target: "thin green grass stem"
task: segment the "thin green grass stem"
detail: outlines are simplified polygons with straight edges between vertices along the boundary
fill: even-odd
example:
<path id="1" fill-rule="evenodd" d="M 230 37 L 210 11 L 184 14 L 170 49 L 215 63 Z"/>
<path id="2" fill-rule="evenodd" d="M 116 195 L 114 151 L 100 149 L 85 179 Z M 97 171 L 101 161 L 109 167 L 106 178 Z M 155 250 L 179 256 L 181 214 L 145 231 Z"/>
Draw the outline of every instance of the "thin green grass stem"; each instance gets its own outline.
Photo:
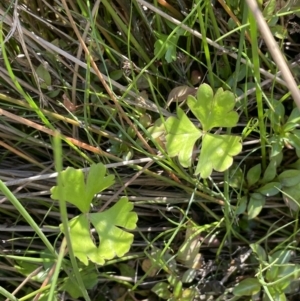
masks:
<path id="1" fill-rule="evenodd" d="M 60 252 L 59 252 L 54 272 L 51 280 L 51 284 L 48 297 L 48 301 L 56 300 L 55 299 L 55 292 L 58 286 L 57 282 L 58 282 L 59 277 L 59 273 L 60 273 L 65 253 L 66 245 L 66 239 L 63 239 L 62 243 L 60 247 Z"/>
<path id="2" fill-rule="evenodd" d="M 253 72 L 256 83 L 256 97 L 258 117 L 259 122 L 260 136 L 261 149 L 262 163 L 262 167 L 264 171 L 266 168 L 266 158 L 267 160 L 266 151 L 266 126 L 264 120 L 264 113 L 263 102 L 262 91 L 260 85 L 261 80 L 259 71 L 260 65 L 259 55 L 258 50 L 259 49 L 258 42 L 258 31 L 256 21 L 252 13 L 249 14 L 250 28 L 250 34 L 252 42 L 251 44 L 252 52 L 253 68 Z"/>
<path id="3" fill-rule="evenodd" d="M 61 194 L 59 197 L 59 205 L 61 217 L 62 222 L 66 241 L 67 241 L 68 251 L 73 269 L 74 274 L 80 290 L 83 296 L 86 301 L 91 301 L 89 297 L 81 276 L 79 270 L 76 258 L 75 259 L 74 253 L 72 247 L 71 239 L 69 231 L 68 216 L 67 210 L 66 201 Z M 59 133 L 57 131 L 57 135 L 54 136 L 53 145 L 54 158 L 56 171 L 58 172 L 57 182 L 58 186 L 63 186 L 61 173 L 63 169 L 62 160 L 63 156 L 62 155 L 62 151 L 61 138 Z M 60 195 L 62 190 L 59 190 Z M 48 301 L 52 301 L 53 300 L 48 299 Z"/>
<path id="4" fill-rule="evenodd" d="M 19 201 L 3 182 L 0 179 L 0 190 L 2 191 L 4 195 L 12 204 L 23 217 L 30 226 L 34 229 L 36 233 L 40 238 L 43 242 L 48 250 L 54 255 L 57 256 L 57 255 L 53 246 L 46 237 L 43 232 L 30 215 Z"/>
<path id="5" fill-rule="evenodd" d="M 201 7 L 200 6 L 201 1 L 198 1 L 197 6 L 197 12 L 200 25 L 200 27 L 202 35 L 202 43 L 206 59 L 207 68 L 208 74 L 208 78 L 211 85 L 212 86 L 214 87 L 214 78 L 213 71 L 210 54 L 210 50 L 208 44 L 206 40 L 206 31 L 208 26 L 206 22 L 205 24 L 203 19 L 202 12 L 203 8 L 205 8 L 205 14 L 207 17 L 207 8 L 206 10 L 207 5 L 211 5 L 208 3 L 208 4 Z M 207 18 L 206 17 L 206 21 L 207 23 Z"/>
<path id="6" fill-rule="evenodd" d="M 120 27 L 124 34 L 126 34 L 129 32 L 128 31 L 127 27 L 116 13 L 114 9 L 112 7 L 108 0 L 102 0 L 103 5 L 104 5 L 107 10 L 108 13 L 110 13 L 112 17 L 115 21 Z M 133 36 L 134 35 L 130 35 L 129 38 L 133 45 L 133 46 L 135 49 L 141 56 L 145 61 L 147 63 L 151 62 L 150 61 L 150 59 L 141 46 Z M 152 68 L 154 72 L 156 71 L 153 65 L 152 64 Z"/>

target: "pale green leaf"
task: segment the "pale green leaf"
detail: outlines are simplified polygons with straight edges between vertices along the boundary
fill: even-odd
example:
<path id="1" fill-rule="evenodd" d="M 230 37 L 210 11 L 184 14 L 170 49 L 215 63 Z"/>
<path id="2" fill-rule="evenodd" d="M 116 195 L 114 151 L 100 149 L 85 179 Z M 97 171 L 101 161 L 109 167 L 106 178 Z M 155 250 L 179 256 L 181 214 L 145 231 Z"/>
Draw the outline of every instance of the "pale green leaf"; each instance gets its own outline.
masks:
<path id="1" fill-rule="evenodd" d="M 251 296 L 259 292 L 261 288 L 261 284 L 259 282 L 256 278 L 248 278 L 246 279 L 241 281 L 238 285 L 234 287 L 233 292 L 234 295 L 237 296 Z"/>
<path id="2" fill-rule="evenodd" d="M 200 138 L 202 134 L 200 130 L 194 125 L 180 108 L 177 108 L 177 114 L 178 118 L 174 117 L 168 118 L 165 125 L 167 133 L 166 138 L 166 146 L 168 153 L 171 157 L 178 155 L 179 161 L 183 167 L 187 167 L 191 166 L 192 155 L 195 142 Z"/>
<path id="3" fill-rule="evenodd" d="M 123 229 L 131 230 L 135 229 L 138 218 L 136 213 L 132 211 L 133 209 L 133 204 L 128 201 L 127 197 L 122 197 L 114 206 L 103 212 L 95 213 L 90 214 L 90 219 L 98 234 L 100 239 L 100 245 L 98 249 L 98 252 L 103 255 L 106 260 L 114 258 L 116 256 L 120 257 L 129 251 L 131 245 L 133 241 L 133 234 L 127 232 Z"/>
<path id="4" fill-rule="evenodd" d="M 240 141 L 240 137 L 233 136 L 227 135 L 220 135 L 206 134 L 203 138 L 201 151 L 198 164 L 195 173 L 196 175 L 200 173 L 202 178 L 206 178 L 210 176 L 213 169 L 217 171 L 222 172 L 229 168 L 232 165 L 233 159 L 232 157 L 240 153 L 242 146 Z"/>
<path id="5" fill-rule="evenodd" d="M 126 232 L 125 229 L 132 230 L 136 228 L 137 216 L 136 212 L 132 212 L 133 206 L 126 197 L 122 197 L 114 206 L 103 212 L 87 214 L 82 214 L 76 217 L 69 222 L 70 233 L 73 250 L 76 257 L 85 264 L 87 265 L 89 260 L 101 265 L 104 264 L 105 260 L 109 260 L 115 257 L 120 257 L 128 252 L 133 241 L 133 234 Z M 94 240 L 90 233 L 90 226 L 93 225 L 99 237 L 99 246 L 95 244 Z"/>
<path id="6" fill-rule="evenodd" d="M 160 137 L 165 135 L 165 126 L 161 119 L 157 119 L 152 126 L 147 129 L 148 133 L 152 136 L 153 139 L 156 139 Z"/>
<path id="7" fill-rule="evenodd" d="M 214 96 L 213 91 L 210 86 L 206 84 L 201 84 L 197 92 L 196 98 L 192 96 L 188 96 L 187 103 L 194 115 L 198 118 L 202 125 L 204 131 L 208 131 L 215 127 L 232 127 L 236 126 L 239 117 L 237 112 L 233 111 L 235 104 L 235 98 L 233 93 L 229 91 L 225 91 L 221 88 L 219 88 Z"/>
<path id="8" fill-rule="evenodd" d="M 247 173 L 247 179 L 248 187 L 250 187 L 257 183 L 260 178 L 261 174 L 261 164 L 257 164 L 251 168 L 250 169 Z"/>
<path id="9" fill-rule="evenodd" d="M 90 203 L 92 200 L 85 199 L 85 191 L 84 176 L 83 171 L 69 167 L 67 169 L 61 172 L 61 176 L 62 186 L 55 186 L 51 188 L 51 198 L 57 200 L 62 196 L 64 200 L 73 204 L 78 207 L 81 212 L 89 212 L 90 207 Z"/>
<path id="10" fill-rule="evenodd" d="M 95 194 L 100 192 L 112 185 L 114 182 L 114 176 L 110 175 L 105 177 L 106 167 L 101 163 L 96 164 L 92 164 L 89 172 L 86 179 L 86 185 L 85 182 L 85 176 L 83 171 L 69 167 L 65 170 L 61 172 L 61 176 L 62 186 L 54 186 L 51 190 L 51 199 L 59 200 L 59 196 L 63 196 L 64 200 L 74 205 L 79 208 L 81 212 L 85 213 L 89 212 L 91 203 Z"/>

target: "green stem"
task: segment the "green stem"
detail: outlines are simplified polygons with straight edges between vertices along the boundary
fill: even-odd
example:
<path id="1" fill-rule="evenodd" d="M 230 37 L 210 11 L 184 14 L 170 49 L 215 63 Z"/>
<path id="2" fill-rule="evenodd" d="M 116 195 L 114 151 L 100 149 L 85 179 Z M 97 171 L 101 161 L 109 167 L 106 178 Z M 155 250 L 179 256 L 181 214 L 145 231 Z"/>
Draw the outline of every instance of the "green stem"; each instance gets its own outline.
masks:
<path id="1" fill-rule="evenodd" d="M 260 133 L 261 152 L 262 158 L 262 166 L 264 171 L 266 167 L 266 131 L 264 119 L 264 113 L 262 95 L 262 91 L 260 85 L 261 81 L 259 67 L 260 69 L 260 63 L 258 49 L 259 49 L 258 44 L 258 37 L 257 35 L 258 31 L 256 21 L 252 13 L 250 13 L 249 16 L 250 28 L 250 32 L 252 43 L 252 49 L 253 71 L 256 84 L 256 96 L 258 116 Z"/>

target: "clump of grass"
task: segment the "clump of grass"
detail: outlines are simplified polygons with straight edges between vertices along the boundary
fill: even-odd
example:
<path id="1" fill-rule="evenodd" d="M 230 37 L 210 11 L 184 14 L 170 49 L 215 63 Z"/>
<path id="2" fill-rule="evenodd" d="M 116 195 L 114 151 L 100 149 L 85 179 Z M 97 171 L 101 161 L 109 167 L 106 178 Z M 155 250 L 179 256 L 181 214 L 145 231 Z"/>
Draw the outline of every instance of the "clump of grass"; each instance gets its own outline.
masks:
<path id="1" fill-rule="evenodd" d="M 208 1 L 158 1 L 153 4 L 141 0 L 125 1 L 85 1 L 69 2 L 63 1 L 13 1 L 0 4 L 1 28 L 0 38 L 2 59 L 0 67 L 1 157 L 1 268 L 0 293 L 10 300 L 53 300 L 63 298 L 91 300 L 159 298 L 177 300 L 193 300 L 204 295 L 208 298 L 237 300 L 249 295 L 254 300 L 263 296 L 270 300 L 285 296 L 292 298 L 298 291 L 281 278 L 295 285 L 298 273 L 297 257 L 298 251 L 299 153 L 300 149 L 298 123 L 299 115 L 290 98 L 289 85 L 281 78 L 276 65 L 256 26 L 256 15 L 252 16 L 246 4 L 235 1 L 218 1 L 213 5 Z M 70 167 L 81 169 L 100 162 L 107 166 L 108 174 L 115 176 L 116 184 L 94 197 L 91 212 L 112 208 L 119 197 L 127 197 L 139 218 L 129 254 L 107 261 L 104 265 L 84 264 L 69 256 L 67 244 L 60 233 L 59 224 L 78 216 L 78 210 L 69 202 L 63 217 L 58 203 L 50 198 L 50 189 L 56 185 L 57 171 Z M 195 173 L 203 143 L 195 141 L 195 152 L 191 153 L 189 166 L 183 166 L 180 157 L 170 155 L 166 128 L 181 110 L 194 127 L 204 131 L 187 100 L 190 95 L 196 95 L 198 87 L 205 82 L 215 92 L 220 88 L 233 94 L 236 100 L 234 111 L 240 115 L 236 127 L 213 129 L 211 135 L 232 135 L 242 137 L 243 148 L 230 168 L 203 178 Z M 291 28 L 298 8 L 289 2 L 281 6 L 273 0 L 261 5 L 263 15 L 293 71 L 298 69 L 292 58 L 298 51 Z M 52 143 L 60 132 L 61 148 Z M 54 165 L 54 154 L 61 160 L 61 168 Z M 289 51 L 283 47 L 287 39 L 291 44 Z"/>

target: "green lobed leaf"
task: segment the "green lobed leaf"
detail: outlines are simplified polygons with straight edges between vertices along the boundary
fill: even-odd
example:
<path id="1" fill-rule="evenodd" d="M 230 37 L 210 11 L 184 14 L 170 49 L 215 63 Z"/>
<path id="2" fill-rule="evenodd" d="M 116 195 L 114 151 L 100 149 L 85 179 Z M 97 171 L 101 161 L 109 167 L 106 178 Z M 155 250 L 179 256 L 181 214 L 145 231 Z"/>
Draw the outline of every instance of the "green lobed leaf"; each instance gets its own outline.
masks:
<path id="1" fill-rule="evenodd" d="M 237 124 L 239 117 L 237 112 L 233 111 L 235 104 L 235 98 L 233 93 L 229 91 L 225 91 L 221 88 L 218 89 L 215 96 L 211 87 L 207 84 L 201 84 L 197 92 L 197 99 L 193 96 L 189 95 L 187 101 L 188 106 L 201 123 L 204 131 L 208 131 L 215 127 L 233 127 Z"/>
<path id="2" fill-rule="evenodd" d="M 247 208 L 248 214 L 248 218 L 249 220 L 254 218 L 258 216 L 262 209 L 265 204 L 265 196 L 259 193 L 253 193 L 250 195 L 250 199 Z"/>
<path id="3" fill-rule="evenodd" d="M 259 282 L 256 278 L 248 278 L 246 279 L 241 281 L 238 285 L 234 287 L 233 292 L 234 295 L 237 296 L 251 296 L 259 292 L 261 288 L 261 284 Z"/>
<path id="4" fill-rule="evenodd" d="M 153 139 L 156 139 L 164 135 L 165 135 L 165 126 L 161 119 L 157 119 L 152 126 L 147 129 L 148 133 L 152 136 Z"/>
<path id="5" fill-rule="evenodd" d="M 55 186 L 51 188 L 51 199 L 59 200 L 59 196 L 63 196 L 64 200 L 73 204 L 79 208 L 81 212 L 89 212 L 90 206 L 90 200 L 85 199 L 85 192 L 84 175 L 82 171 L 69 166 L 67 169 L 61 172 L 62 186 Z"/>
<path id="6" fill-rule="evenodd" d="M 61 172 L 62 186 L 56 186 L 52 187 L 51 192 L 51 198 L 59 201 L 59 196 L 62 195 L 65 200 L 79 208 L 81 212 L 85 213 L 89 212 L 91 203 L 95 194 L 100 192 L 112 185 L 114 182 L 114 176 L 110 175 L 105 177 L 106 167 L 101 163 L 96 164 L 92 164 L 89 171 L 85 185 L 84 173 L 83 171 L 69 167 L 65 170 Z"/>
<path id="7" fill-rule="evenodd" d="M 242 145 L 240 141 L 240 137 L 233 136 L 229 135 L 215 135 L 207 133 L 203 138 L 201 151 L 198 164 L 196 169 L 195 174 L 201 174 L 201 178 L 206 178 L 210 176 L 213 169 L 219 172 L 223 172 L 231 166 L 233 162 L 233 156 L 237 155 L 242 149 Z"/>
<path id="8" fill-rule="evenodd" d="M 257 183 L 260 178 L 261 174 L 261 164 L 257 164 L 251 168 L 250 169 L 247 173 L 247 179 L 248 187 L 250 187 Z"/>
<path id="9" fill-rule="evenodd" d="M 187 167 L 191 166 L 192 155 L 194 146 L 196 141 L 200 138 L 202 134 L 200 130 L 192 123 L 183 111 L 179 108 L 177 108 L 177 114 L 178 118 L 174 117 L 168 118 L 165 125 L 167 133 L 166 138 L 166 146 L 169 156 L 173 157 L 177 155 L 180 163 L 183 167 Z"/>
<path id="10" fill-rule="evenodd" d="M 116 256 L 120 257 L 128 252 L 133 241 L 133 234 L 126 232 L 125 229 L 132 230 L 136 228 L 136 223 L 138 218 L 136 213 L 132 212 L 133 204 L 128 201 L 127 197 L 122 197 L 114 206 L 103 212 L 87 214 L 82 214 L 76 217 L 69 222 L 70 233 L 73 250 L 76 257 L 87 266 L 89 258 L 93 262 L 101 265 L 107 260 L 114 258 Z M 94 240 L 90 233 L 90 224 L 93 225 L 99 237 L 99 246 L 95 245 Z"/>

